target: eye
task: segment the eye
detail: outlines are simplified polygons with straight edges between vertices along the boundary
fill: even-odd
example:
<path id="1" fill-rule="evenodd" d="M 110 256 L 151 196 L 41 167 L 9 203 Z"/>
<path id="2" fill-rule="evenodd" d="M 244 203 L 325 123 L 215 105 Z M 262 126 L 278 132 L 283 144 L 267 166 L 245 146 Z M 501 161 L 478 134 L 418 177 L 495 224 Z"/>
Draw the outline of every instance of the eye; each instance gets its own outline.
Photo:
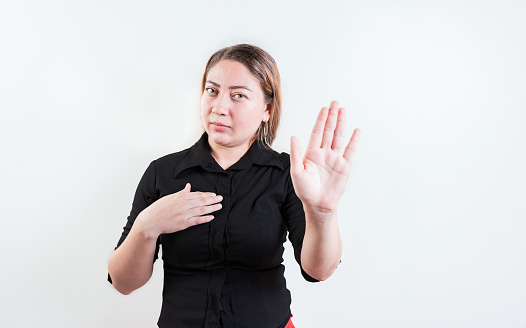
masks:
<path id="1" fill-rule="evenodd" d="M 217 92 L 214 88 L 208 87 L 204 89 L 206 90 L 205 91 L 209 93 L 210 94 L 217 94 Z"/>
<path id="2" fill-rule="evenodd" d="M 238 99 L 246 98 L 246 95 L 242 94 L 235 94 L 234 93 L 233 98 Z"/>

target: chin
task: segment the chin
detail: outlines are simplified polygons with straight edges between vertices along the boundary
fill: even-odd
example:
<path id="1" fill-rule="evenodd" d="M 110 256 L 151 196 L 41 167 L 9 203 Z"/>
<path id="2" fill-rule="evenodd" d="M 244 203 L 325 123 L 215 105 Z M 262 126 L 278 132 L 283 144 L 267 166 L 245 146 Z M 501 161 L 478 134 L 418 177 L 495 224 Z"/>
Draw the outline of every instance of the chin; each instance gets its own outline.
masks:
<path id="1" fill-rule="evenodd" d="M 230 142 L 231 141 L 229 137 L 223 134 L 211 131 L 212 132 L 208 132 L 207 130 L 209 141 L 210 142 L 211 141 L 215 143 L 216 144 L 223 146 L 227 146 Z"/>

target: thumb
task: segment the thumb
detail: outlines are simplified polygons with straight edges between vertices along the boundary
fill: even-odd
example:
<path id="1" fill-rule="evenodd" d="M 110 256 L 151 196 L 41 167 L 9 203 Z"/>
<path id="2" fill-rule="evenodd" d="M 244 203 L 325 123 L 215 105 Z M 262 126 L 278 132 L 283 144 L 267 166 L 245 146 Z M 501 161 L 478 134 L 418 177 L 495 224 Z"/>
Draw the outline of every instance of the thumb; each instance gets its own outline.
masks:
<path id="1" fill-rule="evenodd" d="M 184 189 L 180 191 L 183 193 L 189 193 L 191 191 L 191 187 L 190 183 L 187 183 L 184 188 Z"/>
<path id="2" fill-rule="evenodd" d="M 298 172 L 302 170 L 304 168 L 303 165 L 301 146 L 299 141 L 298 138 L 294 137 L 291 137 L 291 147 L 290 156 L 291 168 L 291 172 Z"/>

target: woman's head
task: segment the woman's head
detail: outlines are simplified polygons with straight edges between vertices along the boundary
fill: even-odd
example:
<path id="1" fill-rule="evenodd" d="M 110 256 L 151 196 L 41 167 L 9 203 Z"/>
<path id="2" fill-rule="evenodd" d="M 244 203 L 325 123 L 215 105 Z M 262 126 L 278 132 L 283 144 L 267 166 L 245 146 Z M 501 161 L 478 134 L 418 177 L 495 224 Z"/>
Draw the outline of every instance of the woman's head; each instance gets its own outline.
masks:
<path id="1" fill-rule="evenodd" d="M 264 96 L 264 100 L 267 104 L 268 116 L 268 120 L 262 121 L 253 136 L 253 140 L 258 140 L 264 145 L 270 147 L 275 139 L 281 116 L 281 86 L 279 72 L 276 64 L 274 60 L 267 52 L 260 48 L 249 44 L 240 44 L 221 49 L 212 55 L 208 61 L 203 75 L 202 84 L 202 95 L 205 91 L 207 80 L 211 69 L 221 61 L 233 61 L 242 64 L 252 75 L 258 81 Z"/>

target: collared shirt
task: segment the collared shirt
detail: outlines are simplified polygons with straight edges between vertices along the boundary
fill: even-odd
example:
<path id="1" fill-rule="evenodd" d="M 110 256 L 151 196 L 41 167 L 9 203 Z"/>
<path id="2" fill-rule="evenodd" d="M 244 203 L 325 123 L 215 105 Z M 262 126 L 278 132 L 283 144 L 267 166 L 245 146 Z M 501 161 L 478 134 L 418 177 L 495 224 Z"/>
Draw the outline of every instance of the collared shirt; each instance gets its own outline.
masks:
<path id="1" fill-rule="evenodd" d="M 295 257 L 301 268 L 300 257 L 305 228 L 305 215 L 301 202 L 295 194 L 290 175 L 290 160 L 288 154 L 266 149 L 255 142 L 241 159 L 226 170 L 222 169 L 210 154 L 206 132 L 195 145 L 188 149 L 159 158 L 149 165 L 138 186 L 128 220 L 118 244 L 123 242 L 139 213 L 158 199 L 181 190 L 190 182 L 192 191 L 213 192 L 223 197 L 221 210 L 213 213 L 214 218 L 211 222 L 190 227 L 184 230 L 159 236 L 155 259 L 160 245 L 163 251 L 164 274 L 163 303 L 158 323 L 159 327 L 224 327 L 276 328 L 284 326 L 289 319 L 291 298 L 284 279 L 283 252 L 287 234 L 293 246 Z M 309 281 L 316 281 L 301 269 L 304 278 Z"/>

